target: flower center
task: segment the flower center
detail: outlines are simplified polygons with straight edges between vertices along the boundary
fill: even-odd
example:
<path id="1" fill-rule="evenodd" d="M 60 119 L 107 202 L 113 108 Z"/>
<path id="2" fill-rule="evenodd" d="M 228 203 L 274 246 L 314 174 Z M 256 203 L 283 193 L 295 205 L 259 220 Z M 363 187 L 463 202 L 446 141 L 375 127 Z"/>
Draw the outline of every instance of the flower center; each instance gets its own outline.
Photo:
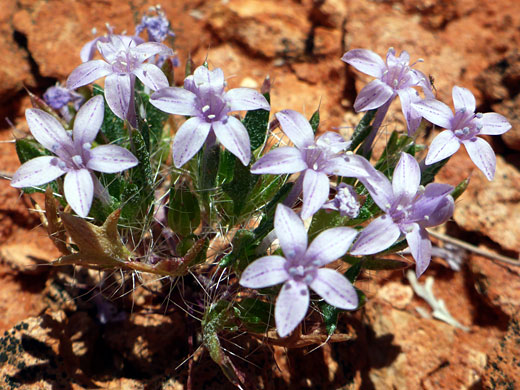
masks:
<path id="1" fill-rule="evenodd" d="M 324 168 L 324 166 L 328 159 L 327 153 L 321 148 L 315 144 L 312 144 L 304 149 L 304 159 L 307 164 L 309 168 L 315 171 L 319 171 Z"/>
<path id="2" fill-rule="evenodd" d="M 112 68 L 114 72 L 119 73 L 129 73 L 133 71 L 139 64 L 139 62 L 134 56 L 130 54 L 128 50 L 120 50 L 117 54 L 112 64 Z"/>
<path id="3" fill-rule="evenodd" d="M 482 115 L 469 112 L 468 113 L 465 109 L 461 109 L 456 112 L 452 121 L 452 130 L 455 135 L 462 141 L 474 139 L 480 132 L 483 126 L 481 122 Z"/>
<path id="4" fill-rule="evenodd" d="M 401 63 L 397 64 L 389 67 L 388 66 L 381 79 L 381 80 L 391 87 L 392 89 L 397 90 L 407 87 L 410 82 L 411 78 L 410 73 L 411 69 L 407 64 Z"/>
<path id="5" fill-rule="evenodd" d="M 229 107 L 225 101 L 222 97 L 212 93 L 208 93 L 210 96 L 205 96 L 201 99 L 199 104 L 200 110 L 200 118 L 208 122 L 218 121 L 225 120 L 229 111 Z"/>

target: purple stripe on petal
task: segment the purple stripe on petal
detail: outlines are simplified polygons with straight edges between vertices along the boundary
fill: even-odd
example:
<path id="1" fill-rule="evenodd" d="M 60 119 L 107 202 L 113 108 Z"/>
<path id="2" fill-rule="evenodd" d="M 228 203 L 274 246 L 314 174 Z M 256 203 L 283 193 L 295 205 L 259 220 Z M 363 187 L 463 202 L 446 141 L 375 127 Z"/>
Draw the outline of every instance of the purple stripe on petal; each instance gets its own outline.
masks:
<path id="1" fill-rule="evenodd" d="M 398 239 L 401 233 L 399 228 L 388 215 L 384 215 L 375 219 L 366 227 L 362 231 L 355 242 L 350 252 L 351 254 L 358 255 L 365 255 L 378 253 L 390 247 Z"/>
<path id="2" fill-rule="evenodd" d="M 160 89 L 169 87 L 169 84 L 167 78 L 162 71 L 155 65 L 147 63 L 143 63 L 136 68 L 133 72 L 141 81 L 145 85 L 151 89 L 151 90 L 156 91 Z"/>
<path id="3" fill-rule="evenodd" d="M 25 113 L 28 125 L 32 134 L 37 141 L 48 150 L 58 154 L 61 149 L 66 148 L 64 149 L 72 150 L 73 146 L 72 140 L 58 120 L 49 114 L 39 109 L 27 109 Z"/>
<path id="4" fill-rule="evenodd" d="M 103 96 L 99 95 L 92 98 L 82 105 L 75 118 L 73 132 L 74 142 L 77 146 L 77 148 L 81 148 L 86 143 L 92 143 L 94 140 L 102 124 L 104 116 L 104 101 Z"/>
<path id="5" fill-rule="evenodd" d="M 319 267 L 327 264 L 343 256 L 347 251 L 357 234 L 357 230 L 347 227 L 335 227 L 327 230 L 319 234 L 311 243 L 305 254 L 305 259 L 307 264 L 311 263 Z"/>
<path id="6" fill-rule="evenodd" d="M 417 103 L 412 103 L 412 107 L 423 117 L 430 122 L 443 128 L 447 129 L 451 129 L 451 122 L 454 116 L 450 108 L 445 104 L 435 99 L 425 99 Z"/>
<path id="7" fill-rule="evenodd" d="M 297 148 L 291 147 L 281 147 L 272 150 L 252 165 L 251 169 L 251 173 L 258 174 L 276 174 L 295 173 L 306 169 L 308 164 L 303 160 L 302 154 Z"/>
<path id="8" fill-rule="evenodd" d="M 94 191 L 94 184 L 90 172 L 86 169 L 81 169 L 79 170 L 71 170 L 65 175 L 64 184 L 64 192 L 67 202 L 71 207 L 79 216 L 84 218 L 87 217 L 92 203 Z"/>
<path id="9" fill-rule="evenodd" d="M 301 149 L 314 143 L 314 133 L 310 124 L 304 116 L 297 112 L 292 110 L 284 110 L 277 113 L 275 116 L 279 121 L 283 131 L 298 149 Z"/>
<path id="10" fill-rule="evenodd" d="M 317 276 L 309 286 L 329 304 L 335 307 L 346 310 L 353 310 L 357 308 L 358 304 L 358 297 L 354 288 L 348 279 L 335 270 L 325 268 L 317 270 Z"/>
<path id="11" fill-rule="evenodd" d="M 192 117 L 182 124 L 175 136 L 172 149 L 173 153 L 173 158 L 175 166 L 179 168 L 185 164 L 188 161 L 199 151 L 207 137 L 211 128 L 211 124 L 204 121 L 196 117 Z"/>
<path id="12" fill-rule="evenodd" d="M 307 285 L 303 283 L 298 283 L 291 280 L 284 284 L 277 298 L 275 308 L 275 320 L 278 334 L 282 337 L 285 337 L 291 333 L 305 317 L 309 304 L 310 297 Z"/>
<path id="13" fill-rule="evenodd" d="M 415 223 L 412 228 L 411 232 L 406 234 L 406 239 L 416 263 L 416 273 L 417 277 L 421 276 L 427 268 L 431 260 L 431 242 L 428 235 L 426 229 L 420 227 Z"/>
<path id="14" fill-rule="evenodd" d="M 504 133 L 511 129 L 511 125 L 505 117 L 497 113 L 492 112 L 488 113 L 484 113 L 482 119 L 483 127 L 479 134 L 488 135 L 499 135 Z"/>
<path id="15" fill-rule="evenodd" d="M 169 87 L 160 90 L 151 95 L 150 103 L 161 110 L 168 113 L 173 114 L 191 116 L 195 116 L 199 114 L 199 111 L 196 106 L 197 96 L 193 93 L 185 89 L 176 87 Z"/>
<path id="16" fill-rule="evenodd" d="M 459 140 L 451 130 L 445 130 L 440 133 L 432 142 L 429 148 L 427 156 L 425 160 L 426 165 L 430 165 L 442 160 L 454 154 L 460 148 L 460 144 Z"/>
<path id="17" fill-rule="evenodd" d="M 138 160 L 131 152 L 124 148 L 116 145 L 100 145 L 90 151 L 90 158 L 87 164 L 87 168 L 93 170 L 106 173 L 116 173 L 133 167 L 138 164 Z"/>
<path id="18" fill-rule="evenodd" d="M 391 99 L 393 99 L 394 93 L 393 89 L 385 83 L 377 79 L 371 82 L 364 87 L 360 92 L 357 97 L 354 104 L 354 108 L 356 112 L 365 111 L 375 109 L 381 107 Z"/>
<path id="19" fill-rule="evenodd" d="M 467 89 L 462 87 L 454 86 L 452 90 L 452 94 L 454 105 L 456 111 L 464 110 L 467 112 L 475 112 L 476 107 L 476 103 L 474 95 Z"/>
<path id="20" fill-rule="evenodd" d="M 347 63 L 354 67 L 358 70 L 364 73 L 377 78 L 381 78 L 386 67 L 385 63 L 380 56 L 373 52 L 369 50 L 363 49 L 353 49 L 343 55 L 342 60 Z"/>
<path id="21" fill-rule="evenodd" d="M 230 106 L 230 111 L 245 110 L 250 110 L 263 109 L 268 111 L 270 110 L 270 106 L 264 96 L 258 92 L 250 88 L 237 88 L 229 90 L 226 94 L 225 97 Z"/>
<path id="22" fill-rule="evenodd" d="M 407 196 L 408 199 L 412 199 L 416 194 L 420 184 L 421 178 L 421 171 L 419 165 L 415 159 L 407 153 L 402 153 L 399 161 L 394 171 L 392 182 L 392 186 L 394 195 L 397 198 L 403 195 Z"/>
<path id="23" fill-rule="evenodd" d="M 304 172 L 303 189 L 303 204 L 301 214 L 302 219 L 307 219 L 316 213 L 328 199 L 330 187 L 329 179 L 326 174 L 308 169 Z"/>
<path id="24" fill-rule="evenodd" d="M 112 68 L 109 64 L 102 60 L 93 60 L 84 63 L 80 65 L 72 71 L 67 80 L 66 85 L 68 89 L 75 89 L 82 86 L 89 84 L 100 78 L 104 77 L 113 73 Z"/>
<path id="25" fill-rule="evenodd" d="M 421 123 L 422 117 L 413 107 L 412 104 L 421 101 L 420 97 L 415 89 L 411 88 L 405 88 L 397 91 L 398 95 L 399 95 L 403 113 L 407 122 L 408 132 L 408 136 L 413 136 Z"/>
<path id="26" fill-rule="evenodd" d="M 281 204 L 278 204 L 275 215 L 274 225 L 276 234 L 286 258 L 291 259 L 298 257 L 303 256 L 307 248 L 307 233 L 302 221 L 293 210 L 288 207 Z"/>
<path id="27" fill-rule="evenodd" d="M 116 116 L 123 120 L 128 119 L 129 108 L 131 101 L 133 98 L 133 92 L 130 75 L 126 74 L 113 74 L 105 78 L 105 95 L 107 103 L 110 108 Z"/>
<path id="28" fill-rule="evenodd" d="M 132 47 L 130 50 L 131 55 L 135 57 L 140 63 L 155 55 L 159 54 L 167 56 L 171 56 L 174 54 L 172 49 L 163 44 L 155 42 L 148 42 L 137 45 L 136 47 Z"/>
<path id="29" fill-rule="evenodd" d="M 241 276 L 240 285 L 250 288 L 262 288 L 272 286 L 286 281 L 289 277 L 289 276 L 285 269 L 286 259 L 280 256 L 266 256 L 254 261 L 245 269 Z"/>
<path id="30" fill-rule="evenodd" d="M 232 116 L 228 116 L 226 122 L 221 121 L 213 122 L 212 127 L 220 143 L 229 151 L 234 155 L 246 166 L 249 164 L 251 156 L 251 152 L 249 135 L 245 127 L 240 120 Z"/>
<path id="31" fill-rule="evenodd" d="M 64 174 L 67 171 L 57 165 L 58 158 L 51 156 L 40 156 L 42 157 L 37 157 L 28 161 L 18 168 L 18 169 L 14 174 L 11 181 L 11 187 L 20 188 L 38 186 L 49 182 Z"/>
<path id="32" fill-rule="evenodd" d="M 477 137 L 472 140 L 464 141 L 464 145 L 471 159 L 475 164 L 484 174 L 489 181 L 493 180 L 495 172 L 496 166 L 496 159 L 495 154 L 493 150 L 489 144 L 481 138 Z"/>

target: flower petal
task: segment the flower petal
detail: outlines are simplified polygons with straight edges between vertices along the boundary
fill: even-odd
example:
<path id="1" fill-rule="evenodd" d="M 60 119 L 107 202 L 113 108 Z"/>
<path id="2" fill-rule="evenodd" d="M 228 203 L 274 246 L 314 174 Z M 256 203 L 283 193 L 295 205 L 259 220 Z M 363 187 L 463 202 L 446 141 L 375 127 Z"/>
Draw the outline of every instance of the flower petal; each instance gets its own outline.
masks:
<path id="1" fill-rule="evenodd" d="M 307 248 L 307 234 L 303 222 L 293 210 L 282 204 L 278 204 L 275 213 L 274 228 L 281 247 L 286 257 L 290 259 L 303 256 Z"/>
<path id="2" fill-rule="evenodd" d="M 385 83 L 378 79 L 371 82 L 364 87 L 360 92 L 356 98 L 354 104 L 354 108 L 356 112 L 372 110 L 378 108 L 382 106 L 391 99 L 394 94 L 393 89 Z"/>
<path id="3" fill-rule="evenodd" d="M 21 165 L 14 174 L 11 181 L 11 187 L 20 188 L 38 186 L 49 182 L 64 174 L 66 171 L 54 163 L 57 159 L 55 156 L 41 156 L 30 160 Z"/>
<path id="4" fill-rule="evenodd" d="M 347 227 L 338 227 L 334 228 L 328 229 L 318 235 L 311 243 L 305 254 L 306 263 L 320 267 L 329 263 L 341 257 L 345 254 L 352 243 L 358 232 L 355 229 Z"/>
<path id="5" fill-rule="evenodd" d="M 196 117 L 192 117 L 182 124 L 175 136 L 172 148 L 174 164 L 178 169 L 182 166 L 194 156 L 199 151 L 207 137 L 211 128 L 211 124 L 204 121 Z"/>
<path id="6" fill-rule="evenodd" d="M 250 110 L 263 109 L 268 111 L 270 110 L 270 106 L 268 102 L 264 96 L 256 90 L 249 88 L 237 88 L 229 90 L 226 94 L 225 97 L 227 101 L 230 106 L 230 111 L 245 110 Z"/>
<path id="7" fill-rule="evenodd" d="M 358 297 L 355 289 L 345 276 L 332 269 L 322 268 L 317 271 L 317 276 L 309 286 L 329 304 L 335 307 L 346 310 L 353 310 L 357 308 L 358 304 Z"/>
<path id="8" fill-rule="evenodd" d="M 428 235 L 426 229 L 422 228 L 417 224 L 413 224 L 413 228 L 410 232 L 406 234 L 406 239 L 410 248 L 411 253 L 415 260 L 416 264 L 416 272 L 417 278 L 421 276 L 427 268 L 431 260 L 431 242 Z"/>
<path id="9" fill-rule="evenodd" d="M 75 89 L 81 86 L 89 84 L 98 79 L 113 73 L 112 68 L 109 64 L 102 60 L 93 60 L 91 61 L 85 62 L 73 70 L 69 76 L 66 83 L 66 87 L 69 89 Z"/>
<path id="10" fill-rule="evenodd" d="M 90 158 L 87 164 L 87 168 L 95 171 L 107 173 L 113 173 L 120 172 L 133 167 L 137 165 L 139 162 L 135 156 L 131 152 L 124 148 L 116 145 L 100 145 L 90 151 Z"/>
<path id="11" fill-rule="evenodd" d="M 482 119 L 483 127 L 479 134 L 490 135 L 499 135 L 504 133 L 511 129 L 511 125 L 505 117 L 497 113 L 492 112 L 488 113 L 484 113 Z"/>
<path id="12" fill-rule="evenodd" d="M 475 164 L 484 174 L 489 181 L 493 180 L 495 172 L 496 166 L 496 159 L 495 154 L 493 150 L 490 145 L 486 141 L 476 136 L 473 140 L 469 140 L 463 142 L 469 155 L 471 159 Z"/>
<path id="13" fill-rule="evenodd" d="M 422 117 L 413 107 L 412 104 L 420 101 L 421 99 L 416 90 L 412 88 L 405 88 L 397 91 L 398 95 L 399 95 L 403 114 L 407 122 L 407 131 L 409 136 L 413 136 L 417 130 L 421 123 Z"/>
<path id="14" fill-rule="evenodd" d="M 308 164 L 303 160 L 302 154 L 297 148 L 291 147 L 281 147 L 272 150 L 253 164 L 251 168 L 251 173 L 256 174 L 276 174 L 295 173 L 306 169 Z"/>
<path id="15" fill-rule="evenodd" d="M 314 143 L 314 133 L 310 124 L 303 115 L 293 110 L 283 110 L 274 115 L 280 123 L 283 131 L 298 149 L 301 149 Z"/>
<path id="16" fill-rule="evenodd" d="M 369 50 L 363 49 L 353 49 L 344 54 L 341 60 L 349 64 L 358 70 L 364 73 L 374 77 L 379 78 L 383 76 L 383 71 L 387 68 L 385 64 L 381 57 L 375 53 Z"/>
<path id="17" fill-rule="evenodd" d="M 453 118 L 453 113 L 451 109 L 445 104 L 435 99 L 424 99 L 416 103 L 412 103 L 412 107 L 424 118 L 430 122 L 439 126 L 446 129 L 451 129 L 451 122 Z"/>
<path id="18" fill-rule="evenodd" d="M 65 175 L 64 184 L 64 192 L 67 202 L 71 207 L 79 216 L 84 218 L 87 217 L 91 207 L 94 191 L 94 184 L 90 172 L 86 169 L 81 169 L 79 170 L 71 170 Z"/>
<path id="19" fill-rule="evenodd" d="M 430 208 L 431 212 L 428 214 L 428 218 L 424 218 L 419 224 L 423 227 L 430 227 L 437 226 L 445 222 L 452 217 L 454 210 L 454 199 L 448 195 L 436 203 L 434 208 L 432 207 Z"/>
<path id="20" fill-rule="evenodd" d="M 108 105 L 114 114 L 118 117 L 123 120 L 127 119 L 131 102 L 133 98 L 133 92 L 130 75 L 126 74 L 111 74 L 105 78 L 105 97 Z"/>
<path id="21" fill-rule="evenodd" d="M 145 85 L 152 90 L 156 91 L 160 89 L 169 87 L 168 79 L 164 74 L 160 68 L 153 64 L 147 63 L 143 63 L 132 72 L 143 82 L 144 86 Z"/>
<path id="22" fill-rule="evenodd" d="M 363 177 L 367 177 L 375 174 L 376 171 L 370 163 L 370 162 L 360 155 L 348 154 L 346 156 L 336 157 L 327 161 L 322 169 L 323 172 L 330 175 L 335 175 L 345 177 L 354 177 L 358 178 Z"/>
<path id="23" fill-rule="evenodd" d="M 421 172 L 418 162 L 409 154 L 403 152 L 393 174 L 392 183 L 393 193 L 396 198 L 404 195 L 411 200 L 417 194 L 421 179 Z"/>
<path id="24" fill-rule="evenodd" d="M 454 154 L 460 148 L 460 144 L 459 140 L 451 130 L 444 130 L 434 139 L 429 147 L 428 153 L 425 162 L 426 165 L 430 165 L 442 160 Z"/>
<path id="25" fill-rule="evenodd" d="M 388 215 L 384 215 L 375 219 L 366 227 L 363 230 L 358 237 L 349 253 L 356 255 L 364 255 L 378 253 L 390 247 L 398 239 L 401 233 L 399 228 Z"/>
<path id="26" fill-rule="evenodd" d="M 474 96 L 468 89 L 458 86 L 454 86 L 452 90 L 452 94 L 454 105 L 456 111 L 464 110 L 467 112 L 475 112 L 476 106 L 476 101 Z"/>
<path id="27" fill-rule="evenodd" d="M 245 287 L 252 288 L 260 288 L 269 287 L 286 281 L 290 277 L 285 269 L 286 259 L 280 256 L 266 256 L 256 260 L 246 267 L 241 276 L 239 284 Z"/>
<path id="28" fill-rule="evenodd" d="M 31 108 L 26 110 L 25 114 L 28 125 L 33 136 L 39 143 L 47 149 L 59 155 L 63 148 L 72 150 L 73 146 L 72 140 L 59 121 L 49 114 L 41 110 Z"/>
<path id="29" fill-rule="evenodd" d="M 201 93 L 207 93 L 209 92 L 219 94 L 223 92 L 225 85 L 225 81 L 223 72 L 221 68 L 216 68 L 211 71 L 204 66 L 200 66 L 195 69 L 193 76 L 193 81 L 195 85 Z"/>
<path id="30" fill-rule="evenodd" d="M 169 87 L 160 90 L 152 94 L 150 99 L 150 103 L 161 110 L 168 113 L 173 114 L 191 116 L 196 116 L 199 112 L 196 104 L 197 96 L 193 93 L 185 89 L 176 87 Z"/>
<path id="31" fill-rule="evenodd" d="M 163 44 L 156 42 L 147 42 L 138 45 L 130 49 L 131 55 L 135 56 L 135 57 L 140 63 L 151 57 L 158 54 L 169 56 L 171 56 L 174 54 L 172 49 Z"/>
<path id="32" fill-rule="evenodd" d="M 410 216 L 410 220 L 423 221 L 419 223 L 425 227 L 436 226 L 442 224 L 452 216 L 454 204 L 453 198 L 449 195 L 453 190 L 453 186 L 447 184 L 437 183 L 431 183 L 426 186 L 424 193 L 420 195 L 414 204 L 412 215 Z"/>
<path id="33" fill-rule="evenodd" d="M 315 214 L 328 199 L 330 189 L 330 185 L 328 177 L 326 174 L 309 169 L 307 169 L 304 174 L 303 187 L 303 204 L 301 214 L 302 219 L 306 219 Z"/>
<path id="34" fill-rule="evenodd" d="M 309 304 L 309 291 L 307 285 L 303 283 L 298 283 L 292 280 L 288 280 L 283 286 L 277 298 L 275 308 L 275 320 L 278 334 L 282 337 L 289 335 L 305 317 Z"/>
<path id="35" fill-rule="evenodd" d="M 359 179 L 367 189 L 375 203 L 378 205 L 381 210 L 386 211 L 389 209 L 394 200 L 392 185 L 386 176 L 382 172 L 378 171 L 374 168 L 372 174 L 367 177 L 360 177 Z"/>
<path id="36" fill-rule="evenodd" d="M 226 122 L 218 121 L 212 123 L 212 127 L 220 143 L 224 145 L 224 147 L 238 158 L 239 158 L 243 165 L 247 166 L 249 164 L 251 156 L 251 151 L 249 135 L 245 127 L 240 120 L 232 116 L 228 116 Z"/>
<path id="37" fill-rule="evenodd" d="M 92 143 L 95 139 L 103 122 L 104 114 L 104 100 L 103 96 L 99 95 L 90 99 L 84 104 L 80 108 L 74 120 L 73 136 L 75 145 L 80 148 L 86 143 Z"/>

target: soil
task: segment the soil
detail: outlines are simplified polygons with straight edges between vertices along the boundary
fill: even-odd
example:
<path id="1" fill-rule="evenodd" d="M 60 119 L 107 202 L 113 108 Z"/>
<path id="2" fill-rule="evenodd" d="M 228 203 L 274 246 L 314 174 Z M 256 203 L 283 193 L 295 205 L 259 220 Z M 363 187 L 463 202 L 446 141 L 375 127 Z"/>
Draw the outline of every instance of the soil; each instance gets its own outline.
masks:
<path id="1" fill-rule="evenodd" d="M 291 108 L 309 116 L 320 105 L 320 132 L 334 128 L 348 136 L 361 116 L 351 109 L 357 92 L 371 79 L 340 62 L 343 52 L 353 48 L 367 48 L 384 56 L 389 47 L 409 51 L 412 60 L 425 59 L 416 67 L 433 78 L 438 99 L 450 104 L 452 85 L 467 87 L 476 95 L 479 112 L 495 111 L 507 116 L 514 127 L 506 136 L 489 139 L 497 154 L 497 173 L 494 181 L 489 183 L 462 150 L 453 157 L 437 179 L 454 185 L 471 175 L 469 189 L 457 201 L 454 218 L 436 232 L 465 241 L 480 249 L 518 259 L 520 248 L 520 52 L 520 3 L 516 0 L 372 0 L 177 0 L 162 4 L 176 34 L 175 46 L 182 65 L 190 55 L 196 65 L 207 59 L 210 67 L 223 67 L 230 87 L 245 86 L 259 89 L 266 74 L 272 79 L 272 112 Z M 34 202 L 42 205 L 43 197 L 22 195 L 5 180 L 0 181 L 0 349 L 0 389 L 235 389 L 202 347 L 195 317 L 201 314 L 184 312 L 179 292 L 183 284 L 147 277 L 142 280 L 67 266 L 58 269 L 47 264 L 59 255 L 41 224 Z M 364 272 L 357 286 L 367 293 L 367 303 L 361 310 L 340 316 L 339 332 L 347 335 L 348 341 L 295 348 L 273 345 L 269 340 L 237 332 L 221 333 L 220 340 L 248 389 L 520 389 L 520 268 L 464 251 L 460 271 L 453 270 L 445 259 L 435 257 L 424 277 L 434 278 L 433 294 L 444 301 L 449 312 L 465 329 L 432 318 L 432 308 L 412 290 L 404 271 Z M 40 96 L 49 86 L 62 82 L 80 62 L 79 49 L 92 38 L 92 27 L 103 33 L 107 21 L 119 31 L 133 32 L 138 16 L 156 1 L 3 0 L 0 12 L 0 117 L 10 118 L 0 123 L 0 172 L 8 178 L 19 165 L 12 139 L 28 133 L 23 111 L 31 105 L 24 88 Z M 398 102 L 392 105 L 376 148 L 376 153 L 392 130 L 405 128 Z M 176 72 L 175 82 L 181 85 L 184 71 Z M 434 128 L 423 141 L 428 142 L 438 133 Z M 196 301 L 196 292 L 187 290 L 183 292 Z M 434 239 L 436 245 L 447 247 L 443 240 Z"/>

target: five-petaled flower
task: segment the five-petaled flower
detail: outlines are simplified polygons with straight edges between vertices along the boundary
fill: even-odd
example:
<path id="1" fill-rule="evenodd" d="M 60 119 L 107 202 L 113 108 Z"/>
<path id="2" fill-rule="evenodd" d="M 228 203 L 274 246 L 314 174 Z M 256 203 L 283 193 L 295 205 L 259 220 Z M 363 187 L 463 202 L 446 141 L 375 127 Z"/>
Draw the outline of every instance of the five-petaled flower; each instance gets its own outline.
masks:
<path id="1" fill-rule="evenodd" d="M 431 244 L 426 228 L 439 225 L 443 223 L 453 215 L 454 201 L 450 194 L 454 188 L 448 184 L 431 183 L 424 187 L 420 186 L 421 174 L 419 164 L 410 154 L 403 153 L 394 171 L 392 184 L 381 172 L 377 172 L 377 180 L 373 176 L 364 183 L 375 203 L 386 213 L 371 222 L 361 233 L 351 249 L 351 253 L 355 255 L 365 255 L 378 253 L 388 248 L 404 234 L 416 263 L 416 273 L 418 277 L 425 271 L 431 261 Z"/>
<path id="2" fill-rule="evenodd" d="M 127 119 L 132 126 L 136 126 L 136 119 L 134 103 L 134 93 L 135 77 L 139 78 L 144 85 L 155 91 L 162 88 L 168 87 L 169 83 L 163 72 L 156 65 L 143 62 L 156 55 L 173 55 L 173 50 L 160 43 L 152 42 L 137 44 L 133 37 L 111 34 L 103 40 L 98 40 L 96 44 L 99 51 L 106 60 L 93 60 L 85 62 L 72 71 L 67 80 L 67 88 L 74 89 L 106 76 L 105 81 L 105 97 L 109 107 L 119 119 Z"/>
<path id="3" fill-rule="evenodd" d="M 275 313 L 275 320 L 278 333 L 282 338 L 290 334 L 304 318 L 308 308 L 310 299 L 309 286 L 328 303 L 341 309 L 352 310 L 358 306 L 358 299 L 356 291 L 350 282 L 341 274 L 335 270 L 321 267 L 341 257 L 346 253 L 357 233 L 354 229 L 346 227 L 338 227 L 326 230 L 316 237 L 308 247 L 307 234 L 303 222 L 291 209 L 279 203 L 276 210 L 274 225 L 277 236 L 285 257 L 274 255 L 266 256 L 256 260 L 245 269 L 239 282 L 242 286 L 250 288 L 262 288 L 284 283 L 276 300 Z"/>
<path id="4" fill-rule="evenodd" d="M 351 154 L 347 155 L 344 151 L 350 145 L 339 134 L 332 132 L 326 132 L 315 140 L 313 131 L 308 121 L 298 112 L 291 110 L 284 110 L 275 115 L 284 132 L 296 147 L 280 147 L 271 151 L 256 162 L 251 168 L 251 172 L 255 174 L 288 174 L 302 172 L 293 189 L 299 194 L 303 189 L 303 202 L 301 217 L 307 219 L 319 210 L 328 199 L 330 187 L 328 175 L 363 178 L 370 174 L 370 163 L 361 156 Z"/>
<path id="5" fill-rule="evenodd" d="M 251 88 L 237 88 L 224 92 L 226 84 L 222 70 L 218 68 L 211 71 L 204 66 L 200 66 L 195 70 L 194 74 L 187 77 L 184 82 L 184 88 L 168 87 L 156 92 L 151 96 L 150 103 L 165 112 L 180 115 L 191 116 L 177 131 L 173 144 L 173 159 L 175 166 L 179 168 L 192 158 L 201 148 L 205 142 L 213 143 L 216 137 L 224 147 L 237 157 L 244 165 L 248 165 L 251 157 L 250 142 L 248 133 L 241 121 L 233 116 L 228 115 L 231 111 L 261 109 L 270 110 L 269 104 L 263 95 Z"/>
<path id="6" fill-rule="evenodd" d="M 115 173 L 131 168 L 138 164 L 136 157 L 129 151 L 119 146 L 113 145 L 103 145 L 90 149 L 102 124 L 104 115 L 104 104 L 102 96 L 96 96 L 84 104 L 78 112 L 75 118 L 72 137 L 53 116 L 39 109 L 26 109 L 26 117 L 31 133 L 39 143 L 56 156 L 41 156 L 28 161 L 21 166 L 14 174 L 11 183 L 13 187 L 19 188 L 42 185 L 49 182 L 65 174 L 64 185 L 64 195 L 69 205 L 79 216 L 84 217 L 88 215 L 92 202 L 94 194 L 103 197 L 106 191 L 92 171 L 108 173 Z"/>
<path id="7" fill-rule="evenodd" d="M 414 104 L 414 108 L 427 120 L 446 129 L 435 138 L 430 146 L 425 162 L 428 166 L 452 155 L 459 149 L 461 144 L 464 145 L 470 157 L 475 164 L 484 174 L 488 180 L 492 180 L 495 174 L 496 158 L 491 146 L 483 139 L 476 136 L 481 135 L 499 135 L 508 131 L 512 127 L 506 118 L 499 114 L 493 112 L 481 114 L 475 113 L 476 103 L 473 94 L 466 88 L 454 86 L 452 91 L 455 113 L 445 104 L 435 99 L 427 99 Z"/>
<path id="8" fill-rule="evenodd" d="M 409 65 L 410 58 L 409 53 L 403 50 L 398 58 L 394 49 L 390 48 L 387 54 L 385 63 L 380 56 L 370 50 L 362 49 L 353 49 L 343 55 L 342 60 L 364 73 L 377 78 L 362 88 L 355 101 L 354 108 L 357 112 L 378 109 L 370 134 L 365 144 L 370 147 L 392 101 L 399 95 L 403 113 L 407 122 L 409 136 L 413 135 L 419 126 L 422 118 L 412 107 L 412 103 L 419 101 L 420 97 L 414 87 L 420 87 L 427 98 L 434 98 L 431 89 L 431 85 L 427 77 L 421 72 L 412 68 L 416 63 Z"/>

